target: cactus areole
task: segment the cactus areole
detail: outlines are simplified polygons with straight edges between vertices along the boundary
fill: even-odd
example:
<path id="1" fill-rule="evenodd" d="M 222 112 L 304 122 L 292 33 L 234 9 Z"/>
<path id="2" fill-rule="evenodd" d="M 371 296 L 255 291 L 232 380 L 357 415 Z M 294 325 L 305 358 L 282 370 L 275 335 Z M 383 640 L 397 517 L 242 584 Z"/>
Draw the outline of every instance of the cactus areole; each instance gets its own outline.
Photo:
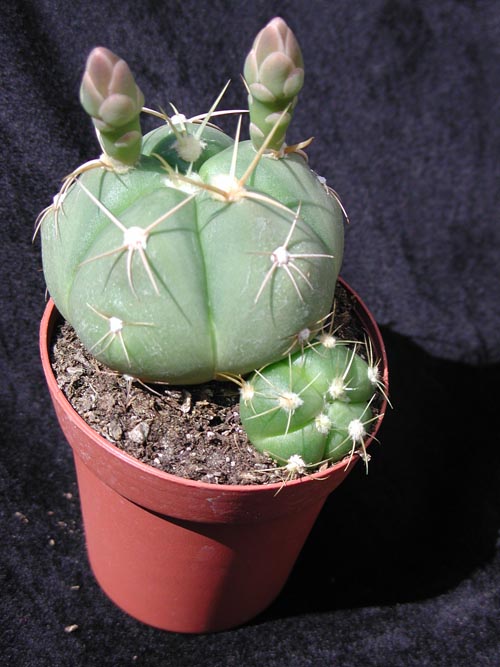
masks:
<path id="1" fill-rule="evenodd" d="M 244 65 L 248 90 L 252 141 L 235 139 L 213 126 L 212 110 L 202 120 L 190 121 L 177 113 L 143 138 L 140 125 L 144 99 L 126 62 L 101 46 L 90 52 L 81 86 L 81 103 L 92 119 L 103 152 L 100 158 L 86 163 L 69 176 L 41 221 L 43 268 L 49 292 L 62 316 L 70 322 L 86 347 L 108 367 L 144 380 L 180 384 L 203 383 L 227 373 L 241 375 L 281 358 L 298 332 L 319 322 L 329 311 L 343 253 L 343 214 L 338 201 L 298 152 L 285 152 L 284 134 L 303 79 L 302 58 L 294 35 L 282 19 L 275 18 L 259 33 Z"/>

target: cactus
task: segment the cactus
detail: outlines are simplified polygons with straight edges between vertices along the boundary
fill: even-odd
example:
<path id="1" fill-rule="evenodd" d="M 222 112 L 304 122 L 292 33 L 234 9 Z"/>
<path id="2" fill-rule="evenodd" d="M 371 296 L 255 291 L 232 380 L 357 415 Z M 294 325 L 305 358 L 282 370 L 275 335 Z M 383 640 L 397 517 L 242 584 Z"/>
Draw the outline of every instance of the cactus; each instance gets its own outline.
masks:
<path id="1" fill-rule="evenodd" d="M 258 385 L 268 373 L 277 387 L 283 386 L 279 377 L 284 373 L 304 404 L 288 413 L 282 438 L 289 439 L 299 419 L 303 433 L 311 433 L 311 454 L 301 445 L 280 446 L 277 456 L 287 459 L 297 449 L 309 463 L 327 455 L 340 436 L 325 435 L 313 427 L 322 413 L 313 414 L 305 405 L 324 406 L 324 395 L 308 377 L 322 356 L 287 356 L 301 346 L 300 335 L 324 321 L 331 309 L 334 288 L 342 262 L 344 211 L 337 196 L 308 165 L 300 145 L 288 147 L 284 139 L 303 81 L 303 59 L 295 37 L 283 20 L 275 17 L 257 36 L 244 66 L 250 117 L 250 140 L 241 139 L 241 114 L 232 138 L 212 123 L 221 94 L 206 114 L 188 119 L 177 111 L 171 116 L 145 108 L 143 96 L 127 64 L 109 50 L 99 46 L 89 54 L 80 92 L 81 104 L 92 119 L 103 154 L 84 164 L 67 177 L 52 204 L 40 214 L 37 227 L 41 227 L 43 266 L 48 290 L 62 316 L 71 323 L 84 345 L 107 367 L 144 381 L 190 384 L 225 378 L 242 378 L 255 369 L 269 368 L 255 377 L 255 396 L 244 422 L 250 435 L 266 446 L 280 417 L 264 418 L 268 398 Z M 142 137 L 139 114 L 149 112 L 164 122 Z M 329 403 L 328 418 L 345 406 Z M 328 354 L 324 361 L 329 368 L 337 363 Z M 262 427 L 262 436 L 253 436 Z"/>
<path id="2" fill-rule="evenodd" d="M 305 348 L 254 373 L 251 378 L 246 380 L 241 390 L 240 413 L 242 423 L 252 443 L 258 450 L 267 452 L 277 460 L 284 463 L 295 460 L 295 465 L 310 466 L 325 461 L 337 461 L 357 451 L 367 461 L 364 442 L 369 429 L 368 425 L 375 419 L 371 407 L 376 388 L 374 367 L 368 364 L 357 352 L 356 346 L 352 349 L 340 341 L 330 345 L 327 341 L 315 340 Z"/>

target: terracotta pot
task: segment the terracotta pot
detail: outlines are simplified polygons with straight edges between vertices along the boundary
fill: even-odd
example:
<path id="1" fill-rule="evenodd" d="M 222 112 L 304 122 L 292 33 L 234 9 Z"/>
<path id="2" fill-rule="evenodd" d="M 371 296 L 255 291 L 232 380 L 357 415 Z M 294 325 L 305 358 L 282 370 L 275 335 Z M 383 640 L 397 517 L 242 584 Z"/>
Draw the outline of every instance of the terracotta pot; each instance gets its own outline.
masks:
<path id="1" fill-rule="evenodd" d="M 127 613 L 146 624 L 171 631 L 197 633 L 222 630 L 242 624 L 266 608 L 280 592 L 327 497 L 345 478 L 358 460 L 356 455 L 349 466 L 339 463 L 322 472 L 285 484 L 242 486 L 216 485 L 191 481 L 162 472 L 136 460 L 96 433 L 73 409 L 57 385 L 49 359 L 49 347 L 53 330 L 60 316 L 51 300 L 47 306 L 41 323 L 40 346 L 43 367 L 58 420 L 74 454 L 89 561 L 96 578 L 105 593 Z M 355 293 L 357 313 L 373 344 L 376 357 L 381 360 L 383 377 L 387 382 L 387 362 L 383 342 L 376 323 Z"/>

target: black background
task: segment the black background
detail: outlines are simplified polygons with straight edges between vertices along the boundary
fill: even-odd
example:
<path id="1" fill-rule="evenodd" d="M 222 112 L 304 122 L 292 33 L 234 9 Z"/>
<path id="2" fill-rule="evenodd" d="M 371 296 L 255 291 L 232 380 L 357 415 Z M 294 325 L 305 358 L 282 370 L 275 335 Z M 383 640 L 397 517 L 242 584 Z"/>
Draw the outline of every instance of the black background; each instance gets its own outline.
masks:
<path id="1" fill-rule="evenodd" d="M 500 370 L 500 126 L 500 3 L 494 1 L 426 0 L 225 1 L 19 1 L 2 5 L 0 25 L 0 254 L 2 314 L 0 396 L 0 652 L 2 664 L 25 667 L 163 665 L 396 667 L 451 666 L 500 666 L 500 464 L 498 414 Z M 153 630 L 127 617 L 106 599 L 93 579 L 86 560 L 71 453 L 56 424 L 40 368 L 36 334 L 46 298 L 38 240 L 31 241 L 36 214 L 50 203 L 64 175 L 99 153 L 91 125 L 78 103 L 79 83 L 88 51 L 101 43 L 128 61 L 151 108 L 176 106 L 188 116 L 207 110 L 229 77 L 232 81 L 223 106 L 240 108 L 247 101 L 239 73 L 256 32 L 274 15 L 283 15 L 300 40 L 306 65 L 306 81 L 288 138 L 289 143 L 316 136 L 309 152 L 311 166 L 340 194 L 350 217 L 342 275 L 361 295 L 381 325 L 389 355 L 393 409 L 387 416 L 366 477 L 361 465 L 329 499 L 281 596 L 263 615 L 244 627 L 214 635 L 186 636 Z"/>

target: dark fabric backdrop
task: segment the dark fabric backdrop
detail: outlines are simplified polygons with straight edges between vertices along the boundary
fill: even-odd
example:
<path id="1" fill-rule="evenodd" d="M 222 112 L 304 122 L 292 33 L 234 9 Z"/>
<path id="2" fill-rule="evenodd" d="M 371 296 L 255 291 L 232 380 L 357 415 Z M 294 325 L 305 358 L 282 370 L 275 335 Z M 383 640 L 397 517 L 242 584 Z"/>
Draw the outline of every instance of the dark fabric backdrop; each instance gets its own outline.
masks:
<path id="1" fill-rule="evenodd" d="M 15 1 L 2 4 L 0 21 L 1 205 L 0 267 L 2 309 L 0 399 L 0 653 L 2 665 L 29 667 L 158 665 L 167 666 L 222 666 L 493 667 L 500 665 L 500 451 L 497 403 L 500 397 L 500 195 L 500 5 L 499 1 L 444 0 L 204 1 Z M 373 445 L 369 476 L 359 467 L 327 503 L 283 593 L 270 609 L 247 626 L 215 635 L 185 636 L 153 630 L 123 615 L 98 589 L 87 564 L 71 455 L 55 421 L 38 361 L 37 330 L 45 299 L 39 241 L 31 241 L 36 214 L 50 202 L 63 176 L 98 152 L 91 125 L 78 103 L 78 88 L 87 52 L 101 43 L 128 60 L 151 108 L 173 103 L 188 116 L 206 110 L 229 77 L 233 80 L 224 102 L 226 109 L 246 103 L 240 75 L 246 53 L 257 31 L 277 13 L 288 21 L 300 40 L 306 64 L 306 82 L 289 136 L 290 142 L 317 137 L 308 151 L 312 165 L 340 194 L 350 216 L 342 275 L 362 296 L 381 324 L 389 353 L 393 407 L 380 432 L 381 445 Z"/>

